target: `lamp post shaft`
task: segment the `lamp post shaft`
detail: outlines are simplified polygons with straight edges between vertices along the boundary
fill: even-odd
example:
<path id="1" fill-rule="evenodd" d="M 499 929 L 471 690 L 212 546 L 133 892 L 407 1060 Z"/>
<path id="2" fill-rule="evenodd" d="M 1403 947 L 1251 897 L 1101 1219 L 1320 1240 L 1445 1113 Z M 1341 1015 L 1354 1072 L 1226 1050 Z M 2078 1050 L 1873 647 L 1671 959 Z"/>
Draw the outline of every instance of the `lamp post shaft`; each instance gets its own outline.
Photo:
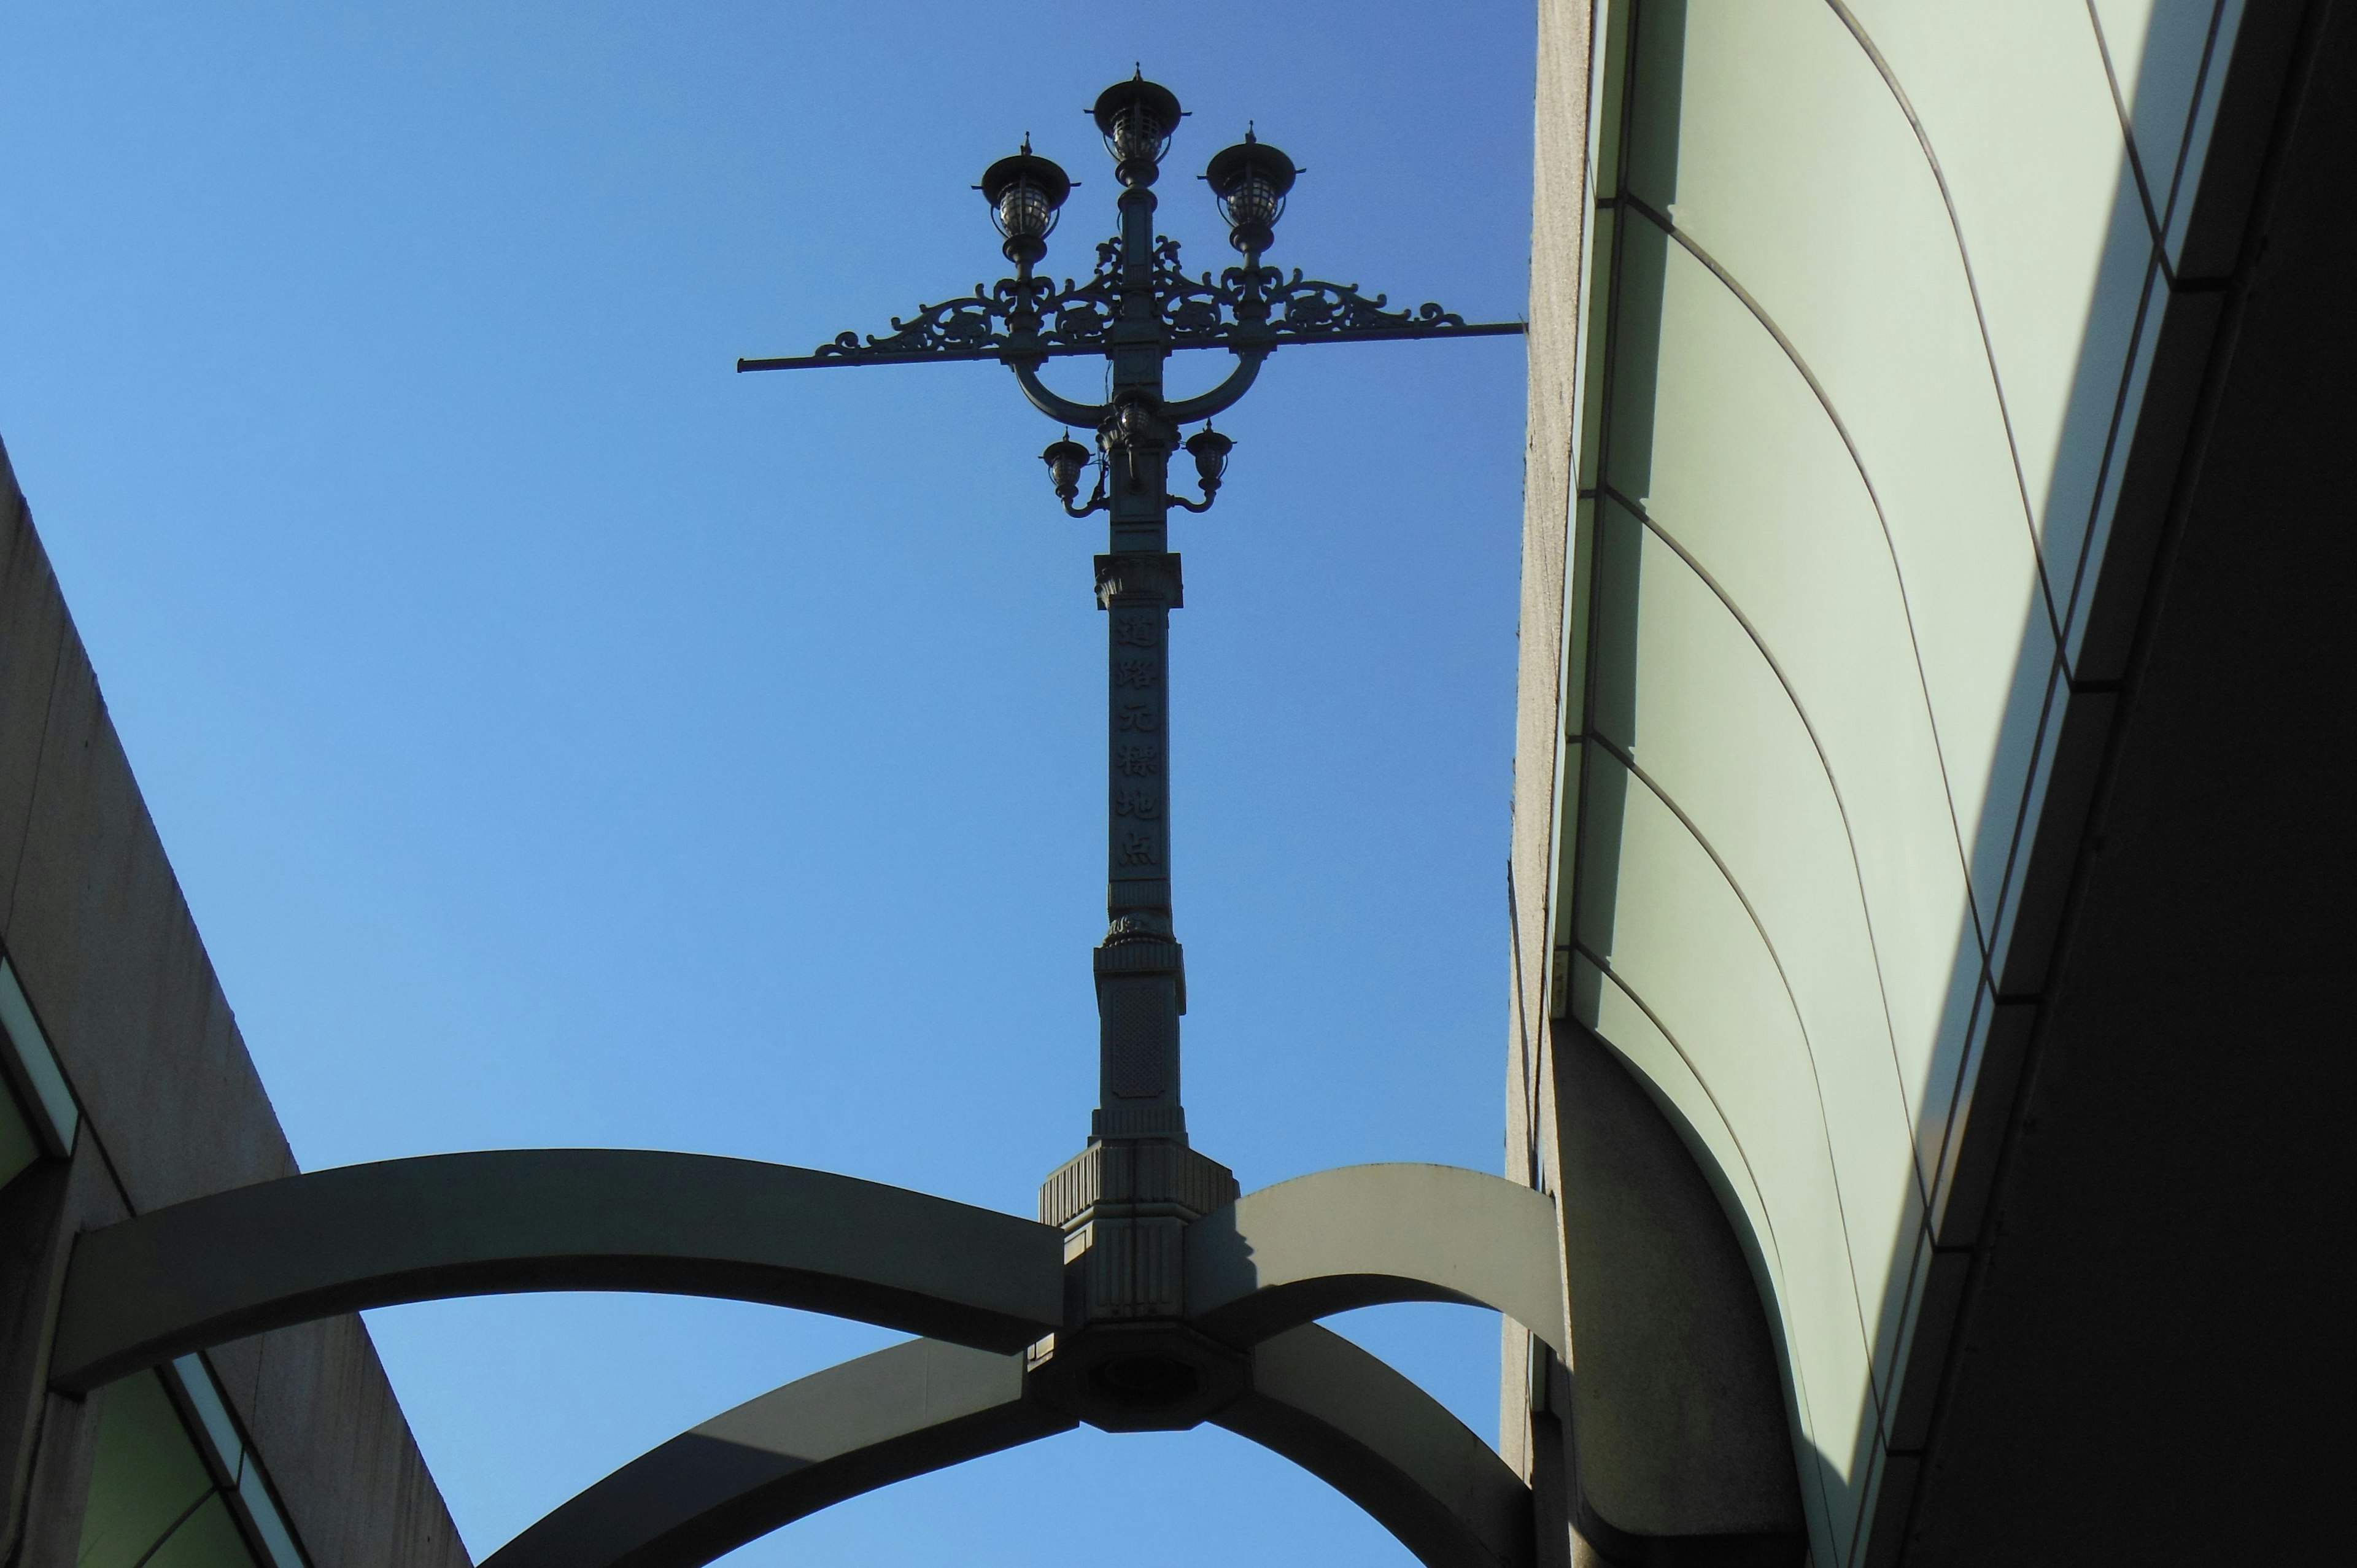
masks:
<path id="1" fill-rule="evenodd" d="M 1182 957 L 1172 926 L 1169 811 L 1169 612 L 1180 603 L 1178 558 L 1168 551 L 1168 466 L 1175 432 L 1163 416 L 1163 365 L 1168 345 L 1152 277 L 1155 195 L 1141 183 L 1121 194 L 1121 286 L 1114 333 L 1111 413 L 1098 435 L 1108 462 L 1109 551 L 1097 561 L 1096 595 L 1108 620 L 1107 932 L 1093 957 L 1101 1030 L 1100 1097 L 1091 1133 L 1099 1139 L 1185 1140 L 1178 1022 L 1184 1004 Z"/>

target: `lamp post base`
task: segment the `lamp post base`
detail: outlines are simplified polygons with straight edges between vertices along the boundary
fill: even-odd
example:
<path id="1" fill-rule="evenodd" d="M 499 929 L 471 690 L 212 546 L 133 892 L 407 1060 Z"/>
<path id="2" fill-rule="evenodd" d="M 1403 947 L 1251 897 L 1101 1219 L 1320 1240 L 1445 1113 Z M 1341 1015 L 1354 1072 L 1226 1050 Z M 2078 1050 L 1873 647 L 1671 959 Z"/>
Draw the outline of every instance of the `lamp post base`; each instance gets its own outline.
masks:
<path id="1" fill-rule="evenodd" d="M 1028 1360 L 1031 1377 L 1045 1397 L 1080 1419 L 1108 1431 L 1186 1430 L 1250 1391 L 1250 1357 L 1186 1326 L 1185 1242 L 1188 1225 L 1237 1199 L 1239 1186 L 1229 1168 L 1188 1147 L 1181 1137 L 1096 1141 L 1050 1175 L 1040 1188 L 1039 1219 L 1064 1232 L 1065 1328 L 1033 1346 Z"/>
<path id="2" fill-rule="evenodd" d="M 1184 1431 L 1200 1424 L 1252 1391 L 1252 1356 L 1178 1323 L 1134 1323 L 1094 1326 L 1052 1336 L 1034 1346 L 1027 1359 L 1028 1380 L 1037 1396 L 1073 1417 L 1108 1432 Z"/>

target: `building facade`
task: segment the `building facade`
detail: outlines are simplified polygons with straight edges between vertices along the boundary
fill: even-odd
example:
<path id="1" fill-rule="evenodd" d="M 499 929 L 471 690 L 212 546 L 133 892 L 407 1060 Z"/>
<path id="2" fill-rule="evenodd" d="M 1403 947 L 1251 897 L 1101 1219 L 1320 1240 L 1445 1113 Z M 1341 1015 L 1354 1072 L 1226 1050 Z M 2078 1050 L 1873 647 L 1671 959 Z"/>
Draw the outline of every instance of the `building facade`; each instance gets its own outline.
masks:
<path id="1" fill-rule="evenodd" d="M 1983 1563 L 2255 1557 L 2316 1513 L 2302 1277 L 2298 1226 L 2322 1223 L 2334 1058 L 2330 881 L 2301 844 L 2340 810 L 2324 736 L 2349 637 L 2328 589 L 2348 568 L 2346 257 L 2357 128 L 2357 26 L 2346 6 L 2208 0 L 1564 0 L 1541 5 L 1524 572 L 1513 845 L 1508 1169 L 1560 1201 L 1571 1365 L 1509 1328 L 1503 1438 L 1542 1499 L 1542 1549 L 1613 1562 Z"/>
<path id="2" fill-rule="evenodd" d="M 296 1167 L 163 853 L 12 470 L 0 452 L 0 1469 L 9 1487 L 0 1552 L 20 1568 L 463 1568 L 468 1560 L 358 1316 L 345 1315 L 229 1343 L 118 1380 L 82 1399 L 52 1391 L 49 1362 L 69 1254 L 80 1232 L 210 1193 L 294 1174 Z"/>

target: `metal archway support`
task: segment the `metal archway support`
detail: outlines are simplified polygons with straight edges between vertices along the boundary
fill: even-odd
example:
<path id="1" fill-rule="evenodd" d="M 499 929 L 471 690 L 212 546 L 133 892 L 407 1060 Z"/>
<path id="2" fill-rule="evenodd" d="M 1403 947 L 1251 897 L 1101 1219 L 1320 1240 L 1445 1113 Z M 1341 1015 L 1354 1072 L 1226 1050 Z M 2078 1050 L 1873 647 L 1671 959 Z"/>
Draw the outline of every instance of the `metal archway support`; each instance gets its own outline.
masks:
<path id="1" fill-rule="evenodd" d="M 1062 1234 L 1054 1228 L 850 1176 L 712 1156 L 613 1150 L 523 1150 L 432 1156 L 315 1172 L 195 1199 L 83 1235 L 71 1258 L 52 1363 L 52 1383 L 75 1393 L 198 1348 L 331 1314 L 429 1299 L 522 1291 L 626 1290 L 733 1297 L 850 1317 L 930 1336 L 783 1387 L 660 1446 L 548 1517 L 500 1553 L 500 1568 L 691 1568 L 794 1519 L 873 1487 L 1072 1427 L 1078 1415 L 1120 1430 L 1187 1427 L 1207 1418 L 1291 1458 L 1351 1498 L 1433 1568 L 1525 1568 L 1532 1559 L 1529 1492 L 1494 1453 L 1410 1381 L 1310 1320 L 1356 1307 L 1416 1299 L 1491 1306 L 1559 1345 L 1564 1321 L 1552 1199 L 1483 1173 L 1430 1165 L 1344 1166 L 1252 1193 L 1193 1223 L 1185 1234 L 1187 1320 L 1103 1328 L 1070 1321 Z M 1249 1360 L 1248 1379 L 1200 1408 L 1125 1409 L 1116 1423 L 1057 1371 L 1104 1335 L 1142 1331 L 1215 1341 L 1219 1356 Z"/>
<path id="2" fill-rule="evenodd" d="M 1405 1301 L 1445 1301 L 1489 1307 L 1514 1319 L 1564 1355 L 1566 1346 L 1555 1204 L 1546 1195 L 1485 1173 L 1439 1165 L 1397 1163 L 1337 1167 L 1257 1190 L 1191 1224 L 1186 1236 L 1187 1301 L 1189 1322 L 1218 1339 L 1246 1346 L 1314 1319 L 1359 1307 Z"/>
<path id="3" fill-rule="evenodd" d="M 1216 1423 L 1263 1444 L 1324 1479 L 1373 1518 L 1429 1568 L 1529 1568 L 1534 1562 L 1534 1520 L 1530 1489 L 1493 1450 L 1413 1381 L 1342 1337 L 1312 1324 L 1287 1331 L 1257 1347 L 1252 1393 L 1212 1418 Z"/>
<path id="4" fill-rule="evenodd" d="M 78 1240 L 62 1304 L 51 1381 L 75 1393 L 196 1348 L 343 1311 L 474 1294 L 557 1290 L 634 1290 L 745 1299 L 850 1317 L 986 1350 L 1012 1352 L 1065 1326 L 1060 1234 L 1048 1226 L 885 1185 L 806 1169 L 696 1155 L 612 1150 L 519 1150 L 427 1156 L 309 1173 L 194 1199 L 89 1233 Z M 1187 1304 L 1193 1326 L 1240 1349 L 1333 1312 L 1406 1299 L 1463 1302 L 1500 1310 L 1560 1348 L 1562 1315 L 1550 1198 L 1500 1178 L 1457 1167 L 1403 1164 L 1341 1167 L 1262 1189 L 1196 1222 L 1187 1233 Z"/>
<path id="5" fill-rule="evenodd" d="M 696 1568 L 760 1536 L 854 1495 L 1072 1428 L 1077 1423 L 1027 1388 L 1023 1359 L 918 1339 L 786 1384 L 673 1438 L 576 1495 L 490 1556 L 483 1568 Z M 1430 1568 L 1528 1568 L 1534 1558 L 1530 1492 L 1492 1450 L 1412 1382 L 1340 1337 L 1309 1325 L 1271 1338 L 1255 1350 L 1251 1391 L 1211 1420 L 1299 1464 L 1360 1505 Z"/>
<path id="6" fill-rule="evenodd" d="M 1024 1359 L 919 1338 L 856 1359 L 779 1387 L 675 1436 L 619 1468 L 539 1520 L 486 1560 L 483 1568 L 693 1568 L 813 1512 L 883 1486 L 1073 1428 L 1077 1421 L 1026 1396 Z"/>
<path id="7" fill-rule="evenodd" d="M 76 1393 L 197 1348 L 340 1312 L 433 1299 L 514 1292 L 614 1289 L 728 1297 L 821 1312 L 1002 1352 L 1019 1349 L 1062 1323 L 1061 1236 L 1050 1227 L 882 1184 L 800 1168 L 703 1155 L 616 1150 L 518 1150 L 430 1156 L 325 1170 L 242 1187 L 173 1206 L 81 1236 L 71 1258 L 52 1364 L 52 1383 Z"/>

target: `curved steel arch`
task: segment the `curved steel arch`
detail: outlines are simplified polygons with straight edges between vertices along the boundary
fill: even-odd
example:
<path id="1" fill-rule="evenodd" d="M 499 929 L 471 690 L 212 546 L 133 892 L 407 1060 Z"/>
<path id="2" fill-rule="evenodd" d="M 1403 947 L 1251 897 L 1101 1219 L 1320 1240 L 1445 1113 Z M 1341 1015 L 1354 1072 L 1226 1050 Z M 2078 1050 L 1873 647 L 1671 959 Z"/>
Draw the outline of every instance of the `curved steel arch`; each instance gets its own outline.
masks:
<path id="1" fill-rule="evenodd" d="M 1189 1321 L 1205 1332 L 1233 1344 L 1249 1345 L 1337 1312 L 1397 1301 L 1448 1301 L 1490 1307 L 1513 1318 L 1565 1356 L 1567 1351 L 1555 1205 L 1546 1195 L 1480 1171 L 1436 1165 L 1396 1163 L 1339 1167 L 1259 1189 L 1191 1224 L 1186 1237 L 1186 1298 Z"/>
<path id="2" fill-rule="evenodd" d="M 1025 1395 L 1024 1359 L 920 1338 L 856 1359 L 770 1391 L 651 1449 L 564 1503 L 492 1553 L 481 1568 L 694 1568 L 813 1512 L 882 1486 L 1071 1429 L 1076 1420 Z"/>
<path id="3" fill-rule="evenodd" d="M 436 1298 L 523 1291 L 618 1290 L 729 1297 L 822 1312 L 1000 1352 L 1017 1350 L 1062 1325 L 1061 1236 L 1054 1228 L 897 1187 L 808 1169 L 696 1155 L 619 1150 L 520 1150 L 425 1156 L 300 1175 L 191 1200 L 82 1235 L 70 1260 L 52 1365 L 55 1386 L 77 1393 L 200 1347 L 338 1313 Z"/>
<path id="4" fill-rule="evenodd" d="M 919 1339 L 783 1385 L 668 1441 L 579 1493 L 490 1555 L 482 1568 L 694 1568 L 813 1511 L 885 1485 L 1073 1428 L 1075 1421 L 1027 1390 L 1022 1359 Z M 1252 1391 L 1211 1419 L 1304 1466 L 1356 1502 L 1430 1568 L 1528 1568 L 1534 1557 L 1530 1491 L 1496 1454 L 1415 1384 L 1340 1337 L 1309 1325 L 1274 1337 L 1256 1348 Z"/>
<path id="5" fill-rule="evenodd" d="M 1496 1452 L 1416 1384 L 1343 1337 L 1312 1324 L 1278 1335 L 1255 1348 L 1253 1392 L 1211 1418 L 1214 1423 L 1268 1447 L 1325 1480 L 1377 1520 L 1429 1568 L 1530 1568 L 1536 1559 L 1532 1491 Z"/>

